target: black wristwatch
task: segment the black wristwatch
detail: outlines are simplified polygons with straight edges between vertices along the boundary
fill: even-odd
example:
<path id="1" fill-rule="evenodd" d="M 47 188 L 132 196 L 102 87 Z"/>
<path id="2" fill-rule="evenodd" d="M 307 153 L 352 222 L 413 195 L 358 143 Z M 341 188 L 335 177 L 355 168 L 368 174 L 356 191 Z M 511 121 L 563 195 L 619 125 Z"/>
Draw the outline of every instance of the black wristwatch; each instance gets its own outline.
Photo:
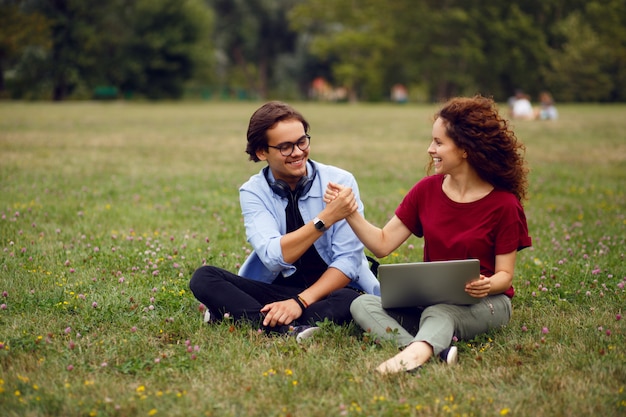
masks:
<path id="1" fill-rule="evenodd" d="M 316 229 L 322 232 L 325 232 L 327 229 L 324 222 L 320 218 L 316 217 L 313 220 L 314 225 Z"/>

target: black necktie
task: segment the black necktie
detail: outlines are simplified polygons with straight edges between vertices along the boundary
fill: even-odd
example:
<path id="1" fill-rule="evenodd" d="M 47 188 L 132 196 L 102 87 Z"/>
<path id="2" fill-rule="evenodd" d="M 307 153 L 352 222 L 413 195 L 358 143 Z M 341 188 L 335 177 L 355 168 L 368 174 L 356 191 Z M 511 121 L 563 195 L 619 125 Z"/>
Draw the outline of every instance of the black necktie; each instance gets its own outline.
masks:
<path id="1" fill-rule="evenodd" d="M 297 195 L 292 192 L 288 198 L 288 204 L 285 210 L 286 219 L 287 233 L 289 233 L 302 227 L 304 224 L 302 217 L 297 205 Z"/>

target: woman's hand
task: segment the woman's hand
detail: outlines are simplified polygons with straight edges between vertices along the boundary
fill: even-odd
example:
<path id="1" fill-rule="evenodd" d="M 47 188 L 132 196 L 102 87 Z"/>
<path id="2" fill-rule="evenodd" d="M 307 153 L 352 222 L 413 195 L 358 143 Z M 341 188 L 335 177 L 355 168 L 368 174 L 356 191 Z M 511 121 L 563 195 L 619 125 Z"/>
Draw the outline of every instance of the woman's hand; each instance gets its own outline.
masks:
<path id="1" fill-rule="evenodd" d="M 323 199 L 327 204 L 327 210 L 330 210 L 332 217 L 338 220 L 344 219 L 354 212 L 358 210 L 358 203 L 352 189 L 336 183 L 329 182 L 325 191 Z"/>
<path id="2" fill-rule="evenodd" d="M 490 294 L 489 293 L 491 288 L 491 282 L 490 277 L 487 277 L 481 274 L 479 279 L 470 282 L 466 284 L 465 289 L 466 292 L 473 297 L 478 298 L 483 298 Z"/>
<path id="3" fill-rule="evenodd" d="M 263 326 L 268 326 L 273 327 L 277 325 L 288 325 L 293 321 L 302 315 L 303 311 L 297 302 L 291 298 L 283 301 L 274 302 L 266 305 L 260 310 L 265 316 L 263 322 Z"/>
<path id="4" fill-rule="evenodd" d="M 335 200 L 341 190 L 347 187 L 335 183 L 329 182 L 325 191 L 323 198 L 324 202 L 328 204 Z"/>

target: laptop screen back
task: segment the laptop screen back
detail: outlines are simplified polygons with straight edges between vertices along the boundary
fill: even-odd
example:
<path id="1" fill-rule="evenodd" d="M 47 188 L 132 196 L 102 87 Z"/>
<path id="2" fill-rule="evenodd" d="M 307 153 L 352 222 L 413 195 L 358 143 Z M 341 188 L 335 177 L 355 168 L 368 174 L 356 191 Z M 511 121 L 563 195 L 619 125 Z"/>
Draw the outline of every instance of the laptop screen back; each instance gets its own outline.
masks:
<path id="1" fill-rule="evenodd" d="M 381 264 L 378 270 L 380 283 L 382 304 L 383 308 L 400 308 L 405 307 L 428 306 L 436 304 L 443 304 L 467 305 L 479 303 L 480 299 L 471 296 L 465 292 L 465 284 L 480 277 L 480 265 L 477 259 L 461 260 L 391 264 Z"/>

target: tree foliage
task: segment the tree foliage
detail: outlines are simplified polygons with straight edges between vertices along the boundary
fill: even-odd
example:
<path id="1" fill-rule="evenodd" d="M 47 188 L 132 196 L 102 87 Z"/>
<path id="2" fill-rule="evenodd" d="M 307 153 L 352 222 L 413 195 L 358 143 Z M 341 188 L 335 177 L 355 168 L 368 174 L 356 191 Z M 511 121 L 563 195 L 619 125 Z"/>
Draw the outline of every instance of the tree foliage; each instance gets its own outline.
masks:
<path id="1" fill-rule="evenodd" d="M 409 87 L 414 99 L 439 100 L 455 95 L 486 94 L 503 101 L 518 87 L 533 95 L 547 89 L 560 101 L 626 101 L 626 2 L 622 0 L 527 0 L 519 3 L 496 0 L 141 0 L 0 0 L 0 95 L 27 98 L 90 98 L 96 86 L 112 86 L 127 96 L 156 99 L 182 97 L 186 86 L 194 85 L 221 92 L 221 97 L 306 98 L 313 80 L 322 76 L 331 86 L 344 88 L 351 100 L 386 100 L 393 85 L 400 83 Z"/>
<path id="2" fill-rule="evenodd" d="M 34 49 L 48 50 L 51 45 L 49 27 L 49 22 L 42 14 L 35 12 L 30 12 L 22 7 L 21 2 L 1 1 L 0 4 L 0 95 L 5 91 L 4 71 L 17 64 L 21 56 Z"/>
<path id="3" fill-rule="evenodd" d="M 321 0 L 304 0 L 291 14 L 293 25 L 300 31 L 305 31 L 313 38 L 311 51 L 320 58 L 331 60 L 335 81 L 346 83 L 351 89 L 361 93 L 386 87 L 398 82 L 425 86 L 428 99 L 435 100 L 459 94 L 481 93 L 504 99 L 517 87 L 533 93 L 549 88 L 561 100 L 624 100 L 624 56 L 626 3 L 619 0 L 573 1 L 555 0 L 530 0 L 522 3 L 493 0 L 421 0 L 396 0 L 392 2 L 381 0 L 338 0 L 332 3 Z M 577 88 L 574 78 L 583 81 L 584 88 Z M 611 19 L 606 19 L 606 8 L 611 10 Z M 380 62 L 376 57 L 385 57 Z"/>
<path id="4" fill-rule="evenodd" d="M 182 96 L 184 82 L 197 74 L 207 75 L 206 66 L 210 65 L 211 49 L 212 13 L 201 0 L 139 0 L 132 2 L 121 0 L 111 0 L 104 2 L 92 0 L 27 0 L 21 2 L 23 7 L 36 11 L 36 15 L 43 15 L 50 28 L 49 40 L 50 50 L 36 56 L 24 54 L 16 66 L 16 94 L 28 97 L 34 91 L 49 89 L 52 100 L 62 100 L 70 96 L 79 97 L 91 97 L 93 88 L 100 85 L 111 86 L 133 94 L 150 98 L 176 98 Z"/>
<path id="5" fill-rule="evenodd" d="M 211 18 L 206 9 L 198 0 L 186 0 L 181 8 L 181 0 L 137 0 L 128 23 L 133 30 L 126 46 L 127 50 L 126 57 L 132 57 L 132 65 L 128 65 L 128 75 L 122 85 L 125 90 L 139 93 L 153 99 L 164 98 L 177 98 L 182 96 L 185 81 L 189 79 L 205 65 L 210 65 L 211 58 L 208 54 L 210 34 Z"/>
<path id="6" fill-rule="evenodd" d="M 278 81 L 287 82 L 284 78 L 278 80 L 276 76 L 280 73 L 280 61 L 286 55 L 295 55 L 297 48 L 297 34 L 290 29 L 287 19 L 287 13 L 297 1 L 293 0 L 209 0 L 209 4 L 214 8 L 217 19 L 214 39 L 222 60 L 220 83 L 242 90 L 255 91 L 259 97 L 267 97 L 271 88 L 275 87 Z"/>

